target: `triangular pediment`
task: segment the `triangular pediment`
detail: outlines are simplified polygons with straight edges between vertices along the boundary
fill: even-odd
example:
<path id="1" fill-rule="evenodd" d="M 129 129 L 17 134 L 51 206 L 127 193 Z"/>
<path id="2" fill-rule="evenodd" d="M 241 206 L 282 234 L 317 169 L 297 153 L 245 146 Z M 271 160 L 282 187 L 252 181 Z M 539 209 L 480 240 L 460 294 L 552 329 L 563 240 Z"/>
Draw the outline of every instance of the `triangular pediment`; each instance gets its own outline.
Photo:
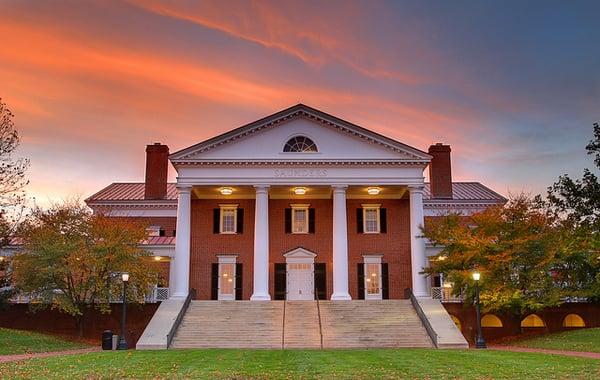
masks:
<path id="1" fill-rule="evenodd" d="M 287 259 L 313 259 L 318 255 L 304 248 L 300 247 L 298 247 L 288 252 L 283 255 Z"/>
<path id="2" fill-rule="evenodd" d="M 251 161 L 272 160 L 305 161 L 349 160 L 399 160 L 408 162 L 427 163 L 432 158 L 426 153 L 402 143 L 302 104 L 298 104 L 287 109 L 174 153 L 169 157 L 174 164 L 208 161 L 245 160 Z M 284 152 L 284 147 L 287 141 L 296 136 L 305 136 L 313 140 L 318 148 L 317 152 L 304 153 Z"/>

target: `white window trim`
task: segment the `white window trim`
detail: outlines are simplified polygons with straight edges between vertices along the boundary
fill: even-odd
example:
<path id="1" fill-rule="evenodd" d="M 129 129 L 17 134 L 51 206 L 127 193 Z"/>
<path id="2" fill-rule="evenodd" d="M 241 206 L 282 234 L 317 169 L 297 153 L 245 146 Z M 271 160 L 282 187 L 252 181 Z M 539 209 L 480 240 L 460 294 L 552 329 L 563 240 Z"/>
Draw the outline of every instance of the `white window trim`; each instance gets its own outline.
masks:
<path id="1" fill-rule="evenodd" d="M 310 233 L 309 228 L 309 218 L 310 220 L 309 214 L 310 204 L 290 204 L 292 210 L 291 215 L 291 233 L 294 234 L 308 234 Z M 306 214 L 305 225 L 305 231 L 295 231 L 295 219 L 294 215 L 297 210 L 305 210 Z"/>
<path id="2" fill-rule="evenodd" d="M 236 262 L 237 264 L 237 255 L 218 255 L 218 262 L 219 266 L 218 271 L 218 285 L 217 300 L 235 300 L 236 294 L 236 285 L 237 272 L 236 274 L 237 267 Z M 233 264 L 232 283 L 233 281 L 233 294 L 221 294 L 221 264 Z"/>
<path id="3" fill-rule="evenodd" d="M 380 234 L 381 232 L 381 227 L 380 212 L 381 204 L 362 204 L 363 220 L 363 233 L 366 234 Z M 371 210 L 373 209 L 377 210 L 376 211 L 377 219 L 377 231 L 367 231 L 367 221 L 366 214 L 367 210 Z"/>
<path id="4" fill-rule="evenodd" d="M 146 228 L 147 235 L 150 237 L 155 237 L 160 236 L 160 233 L 161 227 L 157 225 L 151 225 Z"/>
<path id="5" fill-rule="evenodd" d="M 237 234 L 237 214 L 238 204 L 219 204 L 220 211 L 219 228 L 219 233 L 222 234 Z M 234 231 L 223 231 L 223 225 L 224 215 L 223 210 L 235 210 L 234 215 L 234 219 L 233 223 Z"/>
<path id="6" fill-rule="evenodd" d="M 383 287 L 382 268 L 382 255 L 363 255 L 364 273 L 364 296 L 365 300 L 379 300 L 383 299 L 383 292 L 382 285 Z M 370 278 L 370 274 L 366 273 L 367 271 L 367 264 L 378 264 L 378 275 L 377 277 L 379 282 L 378 287 L 378 294 L 368 294 L 368 284 L 367 279 Z"/>

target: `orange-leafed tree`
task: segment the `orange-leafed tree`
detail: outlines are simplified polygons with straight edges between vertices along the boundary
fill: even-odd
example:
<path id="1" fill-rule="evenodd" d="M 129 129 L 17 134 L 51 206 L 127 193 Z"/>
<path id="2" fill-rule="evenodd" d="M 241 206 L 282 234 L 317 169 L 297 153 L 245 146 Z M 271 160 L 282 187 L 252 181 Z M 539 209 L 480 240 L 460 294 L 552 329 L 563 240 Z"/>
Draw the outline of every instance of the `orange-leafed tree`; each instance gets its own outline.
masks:
<path id="1" fill-rule="evenodd" d="M 21 232 L 24 242 L 23 250 L 13 258 L 13 280 L 16 288 L 32 297 L 31 305 L 34 309 L 49 307 L 74 316 L 79 333 L 82 335 L 85 309 L 94 308 L 106 313 L 110 312 L 110 301 L 120 300 L 121 272 L 130 273 L 128 288 L 128 302 L 142 303 L 148 290 L 157 280 L 157 268 L 149 253 L 140 247 L 139 243 L 146 238 L 145 226 L 132 220 L 123 218 L 111 218 L 90 213 L 88 209 L 76 200 L 54 205 L 47 209 L 36 208 L 23 226 Z"/>
<path id="2" fill-rule="evenodd" d="M 569 246 L 569 236 L 560 220 L 537 200 L 522 195 L 511 198 L 505 206 L 493 207 L 473 215 L 467 222 L 465 218 L 458 215 L 450 215 L 432 220 L 423 231 L 426 238 L 436 245 L 442 247 L 438 256 L 433 259 L 427 273 L 443 273 L 446 279 L 453 284 L 454 293 L 462 292 L 468 303 L 473 301 L 474 282 L 471 274 L 476 270 L 481 273 L 481 300 L 483 309 L 510 313 L 518 316 L 543 308 L 560 304 L 566 295 L 564 290 L 556 280 L 554 274 L 558 264 Z"/>

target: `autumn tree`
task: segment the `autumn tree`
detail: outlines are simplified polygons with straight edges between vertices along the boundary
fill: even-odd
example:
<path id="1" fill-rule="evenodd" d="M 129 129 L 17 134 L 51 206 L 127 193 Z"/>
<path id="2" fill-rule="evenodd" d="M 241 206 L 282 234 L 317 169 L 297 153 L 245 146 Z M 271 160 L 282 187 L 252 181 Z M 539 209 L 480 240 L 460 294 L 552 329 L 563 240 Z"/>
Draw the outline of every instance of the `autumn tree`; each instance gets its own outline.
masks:
<path id="1" fill-rule="evenodd" d="M 0 250 L 8 245 L 16 230 L 23 214 L 24 198 L 24 188 L 28 182 L 25 175 L 29 164 L 28 160 L 15 157 L 15 152 L 20 142 L 20 138 L 13 121 L 14 116 L 0 97 Z M 12 293 L 9 259 L 8 257 L 0 257 L 0 306 L 4 305 Z"/>
<path id="2" fill-rule="evenodd" d="M 472 274 L 474 270 L 481 272 L 481 301 L 484 309 L 510 313 L 520 316 L 533 311 L 560 304 L 565 294 L 564 289 L 558 286 L 552 275 L 567 242 L 562 226 L 554 215 L 537 202 L 527 196 L 521 195 L 512 198 L 505 206 L 492 207 L 469 218 L 458 215 L 450 215 L 433 220 L 424 230 L 424 236 L 437 246 L 442 246 L 441 251 L 427 270 L 428 274 L 443 273 L 446 279 L 454 284 L 453 289 L 456 293 L 463 292 L 468 303 L 473 301 L 473 285 Z"/>
<path id="3" fill-rule="evenodd" d="M 32 296 L 31 306 L 43 308 L 49 307 L 74 316 L 79 333 L 82 335 L 85 309 L 95 308 L 105 313 L 110 312 L 110 300 L 120 299 L 121 282 L 119 274 L 127 271 L 130 275 L 128 287 L 128 301 L 142 303 L 148 290 L 157 280 L 157 268 L 149 253 L 141 248 L 139 244 L 146 238 L 146 227 L 134 221 L 122 218 L 110 218 L 100 215 L 91 214 L 87 208 L 78 202 L 67 202 L 53 206 L 46 210 L 38 208 L 34 210 L 30 219 L 23 224 L 22 235 L 24 242 L 23 251 L 15 256 L 13 262 L 13 279 L 18 289 Z"/>
<path id="4" fill-rule="evenodd" d="M 570 230 L 569 242 L 569 248 L 563 256 L 561 264 L 556 271 L 556 276 L 562 283 L 564 287 L 570 289 L 575 296 L 585 297 L 592 301 L 600 302 L 600 181 L 597 174 L 600 167 L 600 125 L 595 122 L 593 130 L 594 137 L 586 146 L 587 154 L 594 156 L 595 169 L 584 168 L 582 178 L 574 179 L 567 175 L 562 175 L 548 190 L 546 205 L 558 215 L 564 219 L 564 226 Z"/>

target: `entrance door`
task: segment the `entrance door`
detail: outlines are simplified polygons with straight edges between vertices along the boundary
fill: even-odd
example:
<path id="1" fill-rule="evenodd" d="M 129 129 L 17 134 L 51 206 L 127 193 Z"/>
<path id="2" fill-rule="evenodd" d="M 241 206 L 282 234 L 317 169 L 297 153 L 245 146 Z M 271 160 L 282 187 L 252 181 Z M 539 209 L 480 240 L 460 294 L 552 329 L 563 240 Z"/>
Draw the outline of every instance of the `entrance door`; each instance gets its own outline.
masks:
<path id="1" fill-rule="evenodd" d="M 364 287 L 365 291 L 365 299 L 376 299 L 378 300 L 382 299 L 381 272 L 381 263 L 371 263 L 367 262 L 365 265 L 364 281 L 365 281 Z"/>
<path id="2" fill-rule="evenodd" d="M 314 300 L 314 264 L 306 263 L 287 263 L 287 300 Z"/>

